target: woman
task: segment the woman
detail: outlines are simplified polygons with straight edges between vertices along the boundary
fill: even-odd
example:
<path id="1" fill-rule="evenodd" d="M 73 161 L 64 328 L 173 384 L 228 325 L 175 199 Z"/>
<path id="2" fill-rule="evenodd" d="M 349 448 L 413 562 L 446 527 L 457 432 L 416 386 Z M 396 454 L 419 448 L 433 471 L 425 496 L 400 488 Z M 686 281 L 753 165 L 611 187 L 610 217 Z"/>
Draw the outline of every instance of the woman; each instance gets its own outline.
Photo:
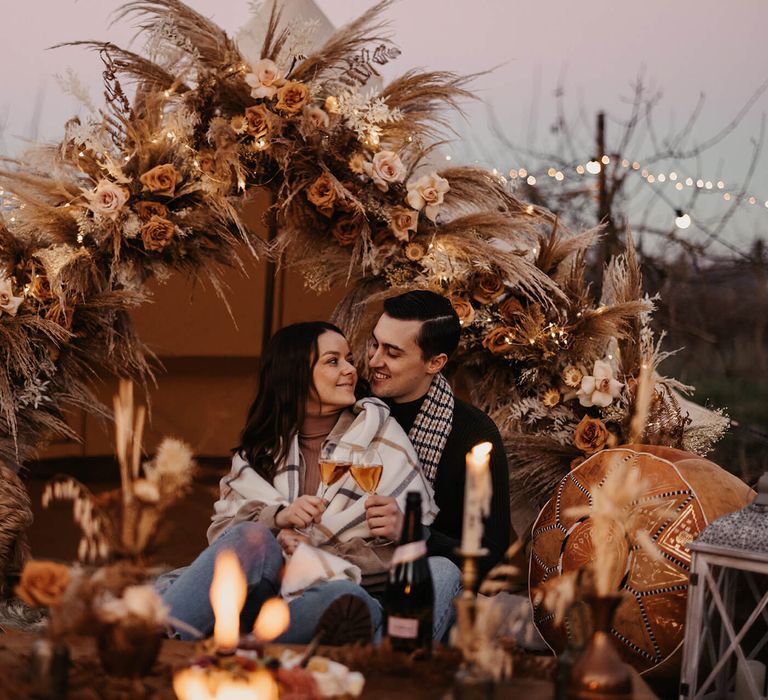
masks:
<path id="1" fill-rule="evenodd" d="M 248 598 L 241 617 L 241 630 L 249 632 L 262 601 L 279 592 L 283 555 L 294 555 L 286 571 L 282 592 L 290 601 L 292 626 L 279 641 L 305 643 L 313 637 L 323 611 L 343 596 L 357 596 L 367 605 L 375 630 L 381 622 L 381 607 L 356 581 L 366 584 L 385 578 L 394 545 L 370 547 L 364 494 L 348 474 L 330 487 L 322 500 L 317 494 L 320 487 L 319 458 L 346 460 L 353 451 L 376 448 L 384 467 L 378 493 L 395 496 L 403 510 L 406 491 L 418 490 L 422 495 L 425 526 L 432 522 L 436 513 L 431 488 L 419 469 L 417 457 L 407 437 L 382 402 L 369 397 L 356 401 L 357 375 L 346 339 L 338 328 L 325 322 L 296 323 L 277 332 L 265 351 L 257 396 L 250 408 L 229 475 L 223 478 L 208 534 L 209 546 L 190 566 L 159 581 L 158 587 L 173 617 L 207 635 L 212 632 L 214 619 L 208 596 L 216 556 L 222 549 L 233 549 L 239 557 L 248 583 Z M 292 563 L 310 563 L 317 550 L 299 547 L 310 540 L 305 530 L 311 526 L 313 541 L 321 552 L 341 557 L 344 562 L 326 556 L 318 572 Z M 179 628 L 182 639 L 190 634 Z"/>

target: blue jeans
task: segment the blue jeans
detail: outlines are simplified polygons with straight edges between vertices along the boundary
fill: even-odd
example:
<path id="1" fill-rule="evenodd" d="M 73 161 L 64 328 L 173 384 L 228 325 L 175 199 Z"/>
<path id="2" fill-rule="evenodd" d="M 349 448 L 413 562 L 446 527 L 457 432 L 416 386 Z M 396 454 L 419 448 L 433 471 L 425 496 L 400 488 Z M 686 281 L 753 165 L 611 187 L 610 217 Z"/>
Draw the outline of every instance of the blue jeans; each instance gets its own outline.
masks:
<path id="1" fill-rule="evenodd" d="M 209 591 L 213 578 L 215 560 L 219 552 L 228 548 L 236 553 L 246 577 L 247 585 L 247 598 L 240 617 L 241 635 L 250 632 L 262 603 L 267 599 L 278 594 L 280 573 L 283 562 L 281 548 L 268 528 L 253 522 L 241 522 L 229 529 L 201 553 L 190 566 L 170 572 L 158 578 L 155 587 L 173 617 L 193 627 L 205 636 L 213 634 L 214 616 L 209 597 Z M 179 628 L 176 635 L 184 641 L 196 638 L 190 633 Z"/>
<path id="2" fill-rule="evenodd" d="M 281 549 L 271 531 L 258 523 L 244 522 L 232 527 L 204 550 L 190 566 L 170 572 L 158 578 L 155 587 L 174 617 L 198 630 L 206 637 L 213 632 L 214 618 L 209 596 L 216 556 L 224 549 L 231 549 L 236 553 L 246 576 L 248 595 L 240 618 L 241 635 L 250 632 L 262 603 L 268 598 L 279 594 L 279 582 L 283 559 Z M 276 642 L 304 644 L 312 640 L 320 618 L 330 604 L 343 595 L 356 595 L 366 603 L 371 614 L 375 642 L 381 640 L 383 617 L 381 604 L 360 586 L 350 581 L 327 581 L 310 587 L 289 603 L 291 618 L 290 627 Z M 445 557 L 429 557 L 429 563 L 433 581 L 435 600 L 433 623 L 433 639 L 444 642 L 455 619 L 453 598 L 461 592 L 459 568 Z M 177 636 L 188 641 L 195 637 L 188 632 L 178 629 Z"/>
<path id="3" fill-rule="evenodd" d="M 451 560 L 445 557 L 434 556 L 428 558 L 433 583 L 434 595 L 433 628 L 433 639 L 444 643 L 448 642 L 448 636 L 451 628 L 455 622 L 455 608 L 452 600 L 462 592 L 460 569 Z"/>

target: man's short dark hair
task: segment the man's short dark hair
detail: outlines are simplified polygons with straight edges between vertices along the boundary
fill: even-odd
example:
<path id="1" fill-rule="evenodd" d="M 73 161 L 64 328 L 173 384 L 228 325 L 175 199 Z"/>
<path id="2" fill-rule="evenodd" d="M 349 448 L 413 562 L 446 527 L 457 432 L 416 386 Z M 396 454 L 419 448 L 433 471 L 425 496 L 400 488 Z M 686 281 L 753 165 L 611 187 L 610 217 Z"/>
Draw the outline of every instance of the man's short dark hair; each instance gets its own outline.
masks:
<path id="1" fill-rule="evenodd" d="M 385 300 L 384 305 L 384 312 L 392 318 L 405 321 L 422 321 L 422 326 L 416 339 L 425 360 L 444 352 L 450 358 L 458 346 L 461 330 L 459 318 L 450 301 L 445 296 L 426 290 L 413 290 Z"/>

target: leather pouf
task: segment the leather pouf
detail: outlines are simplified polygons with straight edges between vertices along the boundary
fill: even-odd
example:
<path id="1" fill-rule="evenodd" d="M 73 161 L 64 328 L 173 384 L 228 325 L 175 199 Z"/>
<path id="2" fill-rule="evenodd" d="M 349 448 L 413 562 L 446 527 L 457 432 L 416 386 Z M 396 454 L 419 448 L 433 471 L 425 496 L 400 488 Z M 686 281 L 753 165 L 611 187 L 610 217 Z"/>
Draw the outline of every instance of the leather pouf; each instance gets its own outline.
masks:
<path id="1" fill-rule="evenodd" d="M 640 672 L 674 672 L 683 639 L 690 556 L 686 546 L 710 521 L 747 505 L 754 495 L 751 489 L 739 479 L 710 461 L 676 449 L 654 446 L 633 445 L 599 452 L 582 463 L 561 480 L 552 499 L 544 506 L 533 527 L 530 568 L 530 590 L 561 573 L 575 570 L 591 559 L 590 523 L 588 518 L 577 520 L 564 514 L 570 507 L 589 505 L 591 492 L 601 484 L 606 474 L 617 461 L 629 462 L 639 468 L 648 487 L 643 498 L 665 507 L 656 509 L 641 526 L 649 533 L 663 554 L 662 561 L 651 560 L 642 550 L 630 551 L 625 545 L 621 556 L 625 562 L 622 587 L 626 596 L 616 613 L 612 630 L 615 644 L 624 659 Z M 534 607 L 534 622 L 547 643 L 558 653 L 565 647 L 566 629 L 554 627 L 553 616 L 542 607 Z"/>

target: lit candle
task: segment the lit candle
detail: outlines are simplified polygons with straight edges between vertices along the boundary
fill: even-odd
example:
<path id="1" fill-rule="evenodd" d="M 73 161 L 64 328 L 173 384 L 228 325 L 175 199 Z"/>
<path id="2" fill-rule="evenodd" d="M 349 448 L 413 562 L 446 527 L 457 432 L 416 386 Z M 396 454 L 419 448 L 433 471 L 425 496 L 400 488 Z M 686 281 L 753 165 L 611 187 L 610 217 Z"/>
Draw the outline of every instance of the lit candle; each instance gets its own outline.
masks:
<path id="1" fill-rule="evenodd" d="M 237 648 L 240 635 L 239 628 L 240 613 L 245 602 L 247 593 L 247 586 L 245 577 L 236 554 L 230 550 L 224 550 L 216 558 L 214 574 L 210 590 L 210 598 L 215 618 L 214 631 L 214 642 L 217 651 L 224 653 L 232 652 Z"/>
<path id="2" fill-rule="evenodd" d="M 491 501 L 492 489 L 489 467 L 489 461 L 492 445 L 489 441 L 476 445 L 466 457 L 466 475 L 464 499 L 463 527 L 462 532 L 461 549 L 462 553 L 476 555 L 481 553 L 481 543 L 483 531 L 483 518 L 489 514 Z"/>
<path id="3" fill-rule="evenodd" d="M 278 700 L 278 686 L 271 673 L 263 668 L 237 677 L 225 670 L 208 667 L 195 666 L 181 670 L 174 675 L 173 689 L 179 700 Z"/>
<path id="4" fill-rule="evenodd" d="M 254 625 L 253 635 L 256 640 L 262 643 L 270 642 L 275 639 L 288 629 L 290 622 L 290 613 L 289 608 L 284 599 L 275 597 L 269 599 L 262 605 Z"/>

